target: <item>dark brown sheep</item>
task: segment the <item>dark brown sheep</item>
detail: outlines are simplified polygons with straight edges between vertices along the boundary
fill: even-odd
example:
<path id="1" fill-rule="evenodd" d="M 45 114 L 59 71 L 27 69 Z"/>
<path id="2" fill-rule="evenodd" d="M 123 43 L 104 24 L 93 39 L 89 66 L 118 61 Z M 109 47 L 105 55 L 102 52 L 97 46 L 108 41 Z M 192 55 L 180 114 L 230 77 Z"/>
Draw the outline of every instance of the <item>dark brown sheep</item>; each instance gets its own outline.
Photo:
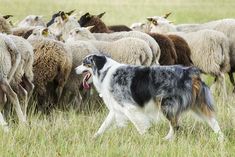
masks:
<path id="1" fill-rule="evenodd" d="M 93 33 L 108 33 L 124 31 L 130 31 L 132 30 L 128 27 L 124 25 L 120 25 L 106 26 L 104 22 L 101 20 L 102 16 L 106 13 L 104 12 L 98 15 L 92 15 L 88 13 L 87 13 L 82 16 L 81 17 L 78 22 L 79 22 L 79 23 L 81 27 L 94 26 L 90 31 Z"/>
<path id="2" fill-rule="evenodd" d="M 177 59 L 176 64 L 178 64 L 186 66 L 192 66 L 193 64 L 193 63 L 190 57 L 191 55 L 191 51 L 187 42 L 181 37 L 177 35 L 169 35 L 167 36 L 171 39 L 174 44 L 175 50 L 177 55 Z"/>
<path id="3" fill-rule="evenodd" d="M 113 26 L 108 26 L 108 29 L 114 32 L 128 31 L 132 31 L 132 29 L 124 25 L 111 25 Z"/>
<path id="4" fill-rule="evenodd" d="M 177 60 L 177 55 L 175 49 L 174 44 L 171 40 L 171 39 L 164 35 L 156 33 L 149 33 L 150 36 L 153 37 L 158 44 L 161 50 L 161 53 L 159 61 L 160 65 L 172 65 L 176 64 Z"/>

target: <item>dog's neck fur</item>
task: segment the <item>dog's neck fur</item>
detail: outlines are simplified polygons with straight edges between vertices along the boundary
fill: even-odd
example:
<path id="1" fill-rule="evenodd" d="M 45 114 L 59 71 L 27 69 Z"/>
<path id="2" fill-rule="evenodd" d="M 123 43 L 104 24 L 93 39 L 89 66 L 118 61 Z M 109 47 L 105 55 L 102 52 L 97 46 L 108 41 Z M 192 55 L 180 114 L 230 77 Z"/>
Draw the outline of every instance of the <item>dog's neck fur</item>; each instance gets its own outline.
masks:
<path id="1" fill-rule="evenodd" d="M 123 65 L 109 58 L 106 58 L 107 60 L 102 69 L 98 71 L 97 69 L 96 71 L 92 73 L 93 77 L 93 83 L 99 93 L 100 93 L 105 79 L 109 72 L 112 71 L 121 65 Z"/>

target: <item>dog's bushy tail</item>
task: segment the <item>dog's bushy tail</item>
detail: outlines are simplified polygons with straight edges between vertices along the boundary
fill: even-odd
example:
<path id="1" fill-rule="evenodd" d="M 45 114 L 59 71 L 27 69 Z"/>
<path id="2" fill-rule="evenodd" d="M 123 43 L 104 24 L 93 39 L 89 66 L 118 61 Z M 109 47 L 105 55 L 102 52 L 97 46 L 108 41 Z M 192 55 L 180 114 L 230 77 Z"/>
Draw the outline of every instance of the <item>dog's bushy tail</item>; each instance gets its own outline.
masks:
<path id="1" fill-rule="evenodd" d="M 192 69 L 190 69 L 190 71 L 189 75 L 192 79 L 192 88 L 194 100 L 194 104 L 197 106 L 195 107 L 199 109 L 203 112 L 206 112 L 206 114 L 212 113 L 214 110 L 214 105 L 213 107 L 214 102 L 213 101 L 213 97 L 211 92 L 208 86 L 202 81 L 200 77 L 200 73 L 201 73 L 199 69 L 192 67 Z"/>
<path id="2" fill-rule="evenodd" d="M 214 103 L 212 94 L 208 86 L 202 81 L 201 82 L 201 90 L 199 94 L 199 96 L 202 101 L 201 103 L 202 103 L 207 106 L 210 111 L 214 111 L 214 105 L 213 105 Z"/>

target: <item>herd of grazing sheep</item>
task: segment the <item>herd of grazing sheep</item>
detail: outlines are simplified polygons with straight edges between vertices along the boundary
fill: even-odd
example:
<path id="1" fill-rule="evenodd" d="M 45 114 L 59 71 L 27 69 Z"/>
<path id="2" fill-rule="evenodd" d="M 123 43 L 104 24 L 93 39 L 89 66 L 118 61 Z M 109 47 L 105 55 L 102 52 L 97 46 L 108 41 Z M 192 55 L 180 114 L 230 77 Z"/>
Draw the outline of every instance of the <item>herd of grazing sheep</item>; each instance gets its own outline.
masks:
<path id="1" fill-rule="evenodd" d="M 184 66 L 196 66 L 204 73 L 215 77 L 213 87 L 213 91 L 219 90 L 219 94 L 225 99 L 227 95 L 225 83 L 225 74 L 228 73 L 235 92 L 235 84 L 233 76 L 235 69 L 235 19 L 223 19 L 201 24 L 185 24 L 175 25 L 166 18 L 171 14 L 161 16 L 147 17 L 146 23 L 134 23 L 129 27 L 122 25 L 106 26 L 101 18 L 105 13 L 94 15 L 87 13 L 83 15 L 78 19 L 73 10 L 69 12 L 60 11 L 54 14 L 49 22 L 45 23 L 41 16 L 33 15 L 29 15 L 17 25 L 13 26 L 10 20 L 11 15 L 1 16 L 0 19 L 0 98 L 1 112 L 3 109 L 4 105 L 8 103 L 13 104 L 20 122 L 26 123 L 26 115 L 29 98 L 33 95 L 33 99 L 37 101 L 37 109 L 42 111 L 47 112 L 56 105 L 69 105 L 79 107 L 85 98 L 89 98 L 88 94 L 84 90 L 82 76 L 76 75 L 74 69 L 82 63 L 82 59 L 89 54 L 100 53 L 105 54 L 122 63 L 148 66 L 155 65 L 171 65 L 180 64 Z M 0 111 L 0 124 L 7 130 L 7 125 Z"/>

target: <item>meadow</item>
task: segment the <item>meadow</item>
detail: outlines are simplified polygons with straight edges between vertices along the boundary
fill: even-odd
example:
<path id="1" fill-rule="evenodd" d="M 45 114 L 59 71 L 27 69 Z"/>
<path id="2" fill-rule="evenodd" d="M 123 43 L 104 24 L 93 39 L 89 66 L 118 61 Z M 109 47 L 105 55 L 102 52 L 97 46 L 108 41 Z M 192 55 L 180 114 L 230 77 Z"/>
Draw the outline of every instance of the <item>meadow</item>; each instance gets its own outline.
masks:
<path id="1" fill-rule="evenodd" d="M 225 135 L 225 142 L 219 143 L 215 135 L 208 125 L 200 121 L 195 121 L 195 119 L 190 113 L 183 116 L 180 121 L 181 129 L 177 133 L 174 141 L 169 142 L 161 139 L 168 133 L 168 123 L 164 119 L 152 127 L 147 134 L 140 136 L 132 124 L 129 124 L 127 128 L 109 131 L 97 139 L 92 139 L 93 134 L 97 131 L 109 111 L 104 106 L 102 102 L 89 102 L 83 112 L 77 113 L 72 110 L 66 111 L 56 110 L 48 116 L 40 113 L 34 114 L 33 109 L 29 110 L 28 120 L 29 126 L 20 126 L 11 119 L 9 120 L 10 131 L 6 134 L 0 128 L 0 157 L 97 157 L 103 156 L 114 157 L 135 157 L 139 156 L 143 157 L 166 156 L 182 157 L 186 156 L 215 157 L 219 156 L 228 157 L 235 156 L 235 97 L 232 93 L 232 88 L 227 75 L 228 98 L 223 102 L 221 98 L 215 95 L 215 104 L 219 123 L 221 128 Z M 88 11 L 93 14 L 98 14 L 106 10 L 106 14 L 102 19 L 108 24 L 124 24 L 129 25 L 134 22 L 145 21 L 145 17 L 157 15 L 162 15 L 168 12 L 173 12 L 169 19 L 176 23 L 199 23 L 222 18 L 235 18 L 235 4 L 234 0 L 137 0 L 69 0 L 42 0 L 38 1 L 28 0 L 0 0 L 0 13 L 4 15 L 9 14 L 15 15 L 12 19 L 13 23 L 16 23 L 26 16 L 32 14 L 43 15 L 46 21 L 48 20 L 53 13 L 62 10 L 69 11 L 75 8 L 77 12 L 85 13 Z M 204 80 L 210 85 L 212 81 L 212 77 L 203 76 Z M 29 105 L 34 106 L 33 101 Z"/>

